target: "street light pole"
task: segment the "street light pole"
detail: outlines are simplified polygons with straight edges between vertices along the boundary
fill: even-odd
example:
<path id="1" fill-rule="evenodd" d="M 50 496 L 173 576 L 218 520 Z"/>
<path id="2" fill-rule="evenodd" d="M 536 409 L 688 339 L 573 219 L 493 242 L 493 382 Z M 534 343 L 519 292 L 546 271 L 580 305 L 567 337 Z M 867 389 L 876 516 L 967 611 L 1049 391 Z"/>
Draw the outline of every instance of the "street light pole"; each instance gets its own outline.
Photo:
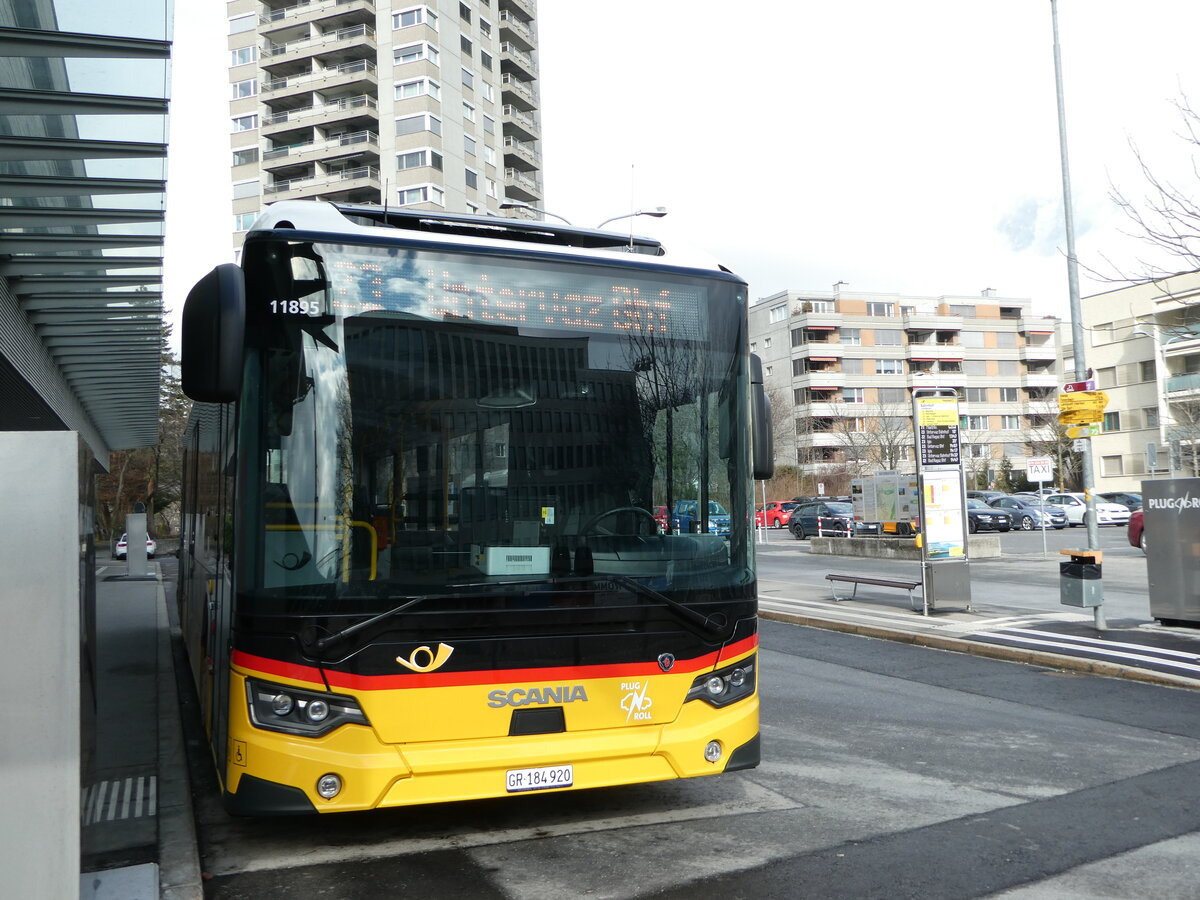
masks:
<path id="1" fill-rule="evenodd" d="M 529 204 L 518 202 L 504 202 L 499 205 L 500 210 L 517 209 L 522 209 L 538 213 L 544 216 L 550 216 L 560 220 L 569 225 L 573 224 L 564 217 L 546 210 Z"/>
<path id="2" fill-rule="evenodd" d="M 1066 121 L 1057 11 L 1057 0 L 1050 0 L 1053 30 L 1053 52 L 1056 87 L 1067 255 L 1068 286 L 1072 332 L 1072 348 L 1076 381 L 1087 381 L 1088 369 L 1085 356 L 1085 339 L 1079 290 L 1078 267 L 1074 237 L 1072 198 L 1068 159 Z M 1082 455 L 1082 473 L 1086 504 L 1086 520 L 1088 549 L 1097 551 L 1099 542 L 1096 504 L 1094 495 L 1095 481 L 1090 438 Z M 1104 630 L 1106 626 L 1102 604 L 1093 607 L 1095 626 L 1098 630 Z"/>
<path id="3" fill-rule="evenodd" d="M 665 207 L 660 206 L 652 210 L 640 210 L 630 213 L 612 217 L 601 222 L 596 228 L 598 230 L 611 222 L 626 218 L 630 218 L 640 216 L 662 217 L 668 214 Z"/>

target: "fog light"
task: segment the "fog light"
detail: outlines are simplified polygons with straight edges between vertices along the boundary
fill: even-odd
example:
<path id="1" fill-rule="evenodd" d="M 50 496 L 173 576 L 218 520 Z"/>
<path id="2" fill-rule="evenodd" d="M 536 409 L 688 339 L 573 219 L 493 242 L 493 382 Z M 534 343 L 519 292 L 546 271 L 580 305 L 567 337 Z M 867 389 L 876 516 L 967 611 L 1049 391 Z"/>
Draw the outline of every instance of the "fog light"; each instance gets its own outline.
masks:
<path id="1" fill-rule="evenodd" d="M 316 785 L 316 791 L 318 795 L 325 799 L 331 799 L 337 795 L 342 790 L 342 781 L 339 775 L 331 773 L 323 776 L 319 779 Z"/>
<path id="2" fill-rule="evenodd" d="M 278 716 L 286 716 L 291 713 L 294 706 L 293 698 L 286 694 L 277 694 L 271 698 L 271 707 L 273 712 Z"/>
<path id="3" fill-rule="evenodd" d="M 329 709 L 328 705 L 325 701 L 317 699 L 309 702 L 306 709 L 307 718 L 314 723 L 323 721 L 329 716 Z"/>
<path id="4" fill-rule="evenodd" d="M 706 688 L 709 694 L 713 696 L 718 696 L 724 692 L 725 688 L 725 682 L 720 676 L 713 676 L 706 681 Z"/>
<path id="5" fill-rule="evenodd" d="M 711 763 L 715 763 L 720 760 L 722 753 L 722 746 L 720 742 L 715 740 L 710 742 L 705 746 L 704 756 L 707 761 Z"/>

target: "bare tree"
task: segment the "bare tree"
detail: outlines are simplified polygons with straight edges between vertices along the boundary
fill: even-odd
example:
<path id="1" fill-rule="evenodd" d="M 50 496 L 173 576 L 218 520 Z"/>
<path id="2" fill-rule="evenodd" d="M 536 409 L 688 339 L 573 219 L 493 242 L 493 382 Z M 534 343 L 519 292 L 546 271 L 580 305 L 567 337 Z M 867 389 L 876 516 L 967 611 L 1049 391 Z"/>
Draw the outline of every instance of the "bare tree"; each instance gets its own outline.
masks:
<path id="1" fill-rule="evenodd" d="M 1036 407 L 1031 407 L 1029 415 L 1029 426 L 1023 435 L 1032 455 L 1050 457 L 1054 462 L 1056 481 L 1059 485 L 1069 488 L 1080 485 L 1082 474 L 1082 456 L 1073 450 L 1073 439 L 1068 436 L 1068 427 L 1057 420 L 1058 409 L 1055 403 L 1047 402 Z"/>
<path id="2" fill-rule="evenodd" d="M 1169 432 L 1171 439 L 1180 441 L 1182 466 L 1184 471 L 1178 474 L 1194 477 L 1200 472 L 1200 400 L 1194 399 L 1174 402 L 1170 405 L 1171 421 Z"/>

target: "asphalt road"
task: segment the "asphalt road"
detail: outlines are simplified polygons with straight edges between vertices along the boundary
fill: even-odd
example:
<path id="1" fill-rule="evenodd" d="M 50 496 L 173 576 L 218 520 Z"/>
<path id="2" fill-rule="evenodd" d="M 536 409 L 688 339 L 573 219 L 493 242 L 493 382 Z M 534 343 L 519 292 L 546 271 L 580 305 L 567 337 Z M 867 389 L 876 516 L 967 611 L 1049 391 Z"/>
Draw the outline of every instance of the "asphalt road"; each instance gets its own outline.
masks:
<path id="1" fill-rule="evenodd" d="M 440 898 L 494 898 L 788 897 L 1195 897 L 1195 861 L 1200 851 L 1200 692 L 1062 672 L 764 620 L 761 653 L 764 759 L 758 769 L 705 779 L 306 819 L 235 820 L 220 811 L 204 752 L 192 741 L 202 861 L 208 898 L 371 898 L 404 894 Z"/>

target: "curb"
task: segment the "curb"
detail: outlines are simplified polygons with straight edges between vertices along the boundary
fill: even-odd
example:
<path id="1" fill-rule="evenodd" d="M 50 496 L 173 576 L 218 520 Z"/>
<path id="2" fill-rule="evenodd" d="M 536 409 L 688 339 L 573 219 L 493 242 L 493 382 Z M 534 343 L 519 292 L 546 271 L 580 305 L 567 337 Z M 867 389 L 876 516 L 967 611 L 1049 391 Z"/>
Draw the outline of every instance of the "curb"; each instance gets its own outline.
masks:
<path id="1" fill-rule="evenodd" d="M 163 900 L 203 900 L 203 890 L 190 785 L 186 765 L 186 757 L 171 641 L 172 633 L 166 606 L 165 592 L 159 568 L 157 595 L 158 614 L 158 811 L 159 897 Z"/>
<path id="2" fill-rule="evenodd" d="M 981 643 L 967 640 L 883 628 L 789 613 L 765 612 L 759 609 L 760 618 L 826 630 L 835 631 L 999 660 L 1029 664 L 1076 672 L 1136 681 L 1155 685 L 1200 690 L 1200 679 L 1171 675 L 1114 663 L 1036 650 Z"/>

